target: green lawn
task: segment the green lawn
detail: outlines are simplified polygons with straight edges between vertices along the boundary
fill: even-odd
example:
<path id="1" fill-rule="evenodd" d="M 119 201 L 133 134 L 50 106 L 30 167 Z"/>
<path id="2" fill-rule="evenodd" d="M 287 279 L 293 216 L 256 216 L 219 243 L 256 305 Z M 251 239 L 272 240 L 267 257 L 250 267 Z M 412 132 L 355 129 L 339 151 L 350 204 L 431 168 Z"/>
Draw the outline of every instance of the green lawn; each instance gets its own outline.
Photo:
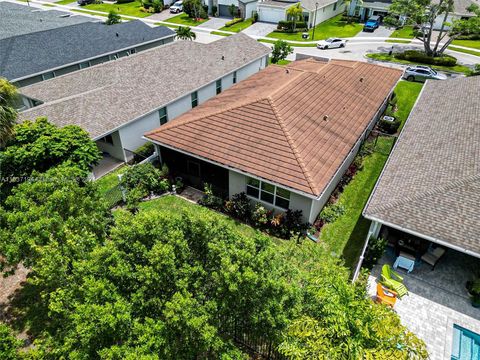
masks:
<path id="1" fill-rule="evenodd" d="M 237 33 L 247 28 L 253 24 L 253 18 L 249 18 L 241 22 L 239 22 L 229 27 L 225 26 L 219 29 L 219 30 L 235 32 Z"/>
<path id="2" fill-rule="evenodd" d="M 140 1 L 134 1 L 134 2 L 122 4 L 110 4 L 106 3 L 98 4 L 90 4 L 81 7 L 84 9 L 99 11 L 108 13 L 112 10 L 121 15 L 133 16 L 138 17 L 147 17 L 153 14 L 141 11 L 142 7 L 143 8 Z"/>
<path id="3" fill-rule="evenodd" d="M 291 63 L 291 61 L 289 60 L 279 60 L 279 62 L 275 65 L 286 65 Z M 270 56 L 268 59 L 268 63 L 271 64 L 272 64 Z"/>
<path id="4" fill-rule="evenodd" d="M 454 46 L 449 46 L 448 49 L 469 54 L 477 56 L 480 56 L 480 51 L 470 50 L 465 49 Z"/>
<path id="5" fill-rule="evenodd" d="M 364 25 L 357 23 L 352 23 L 348 24 L 346 21 L 342 21 L 342 15 L 338 15 L 317 25 L 315 29 L 315 40 L 319 40 L 326 39 L 330 37 L 338 37 L 345 38 L 352 37 L 359 33 L 362 29 Z M 299 41 L 312 41 L 313 28 L 308 31 L 310 37 L 306 40 L 302 39 L 302 32 L 294 33 L 273 32 L 267 35 L 267 37 L 286 40 Z"/>
<path id="6" fill-rule="evenodd" d="M 397 97 L 397 111 L 394 113 L 395 117 L 401 121 L 401 124 L 399 128 L 399 132 L 402 129 L 415 102 L 423 87 L 423 83 L 403 81 L 402 79 L 397 85 L 395 89 L 395 93 Z"/>
<path id="7" fill-rule="evenodd" d="M 386 53 L 375 53 L 371 54 L 367 54 L 366 57 L 379 61 L 391 62 L 396 63 L 408 65 L 411 64 L 418 64 L 418 63 L 405 60 L 397 59 L 391 56 Z M 427 65 L 437 70 L 451 72 L 455 72 L 467 74 L 470 73 L 470 69 L 467 67 L 462 65 L 458 65 L 451 67 L 431 65 Z"/>
<path id="8" fill-rule="evenodd" d="M 61 1 L 56 1 L 55 4 L 66 5 L 70 4 L 75 2 L 75 0 L 59 0 Z"/>
<path id="9" fill-rule="evenodd" d="M 385 40 L 385 42 L 390 43 L 400 43 L 404 44 L 411 43 L 411 40 Z"/>
<path id="10" fill-rule="evenodd" d="M 467 47 L 478 49 L 480 50 L 480 40 L 454 40 L 452 43 L 452 45 L 462 46 Z"/>
<path id="11" fill-rule="evenodd" d="M 381 172 L 391 150 L 394 140 L 390 137 L 379 137 L 375 149 L 373 153 L 365 157 L 362 170 L 358 172 L 354 178 L 345 188 L 338 201 L 345 206 L 346 212 L 334 222 L 326 225 L 322 229 L 319 239 L 329 245 L 329 248 L 337 254 L 342 254 L 345 260 L 346 266 L 353 267 L 358 259 L 362 250 L 370 224 L 370 221 L 362 217 L 361 214 L 371 192 Z M 398 97 L 397 104 L 398 109 L 395 115 L 402 120 L 402 126 L 407 118 L 421 90 L 423 84 L 419 83 L 412 83 L 405 81 L 400 81 L 397 85 L 395 89 L 396 96 Z"/>
<path id="12" fill-rule="evenodd" d="M 124 172 L 126 168 L 127 165 L 123 165 L 121 166 L 115 170 L 95 181 L 96 185 L 97 185 L 99 193 L 102 195 L 106 193 L 109 190 L 118 184 L 118 175 Z"/>
<path id="13" fill-rule="evenodd" d="M 404 27 L 394 31 L 390 36 L 392 38 L 403 38 L 412 39 L 414 38 L 413 27 L 411 26 L 406 26 Z"/>
<path id="14" fill-rule="evenodd" d="M 361 253 L 370 224 L 370 221 L 361 216 L 363 209 L 374 186 L 381 172 L 386 161 L 393 142 L 392 138 L 382 137 L 378 139 L 376 150 L 371 154 L 365 157 L 363 169 L 356 174 L 354 178 L 345 188 L 338 201 L 345 206 L 345 213 L 334 222 L 324 226 L 320 234 L 320 241 L 326 243 L 331 251 L 343 256 L 346 266 L 353 268 Z"/>
<path id="15" fill-rule="evenodd" d="M 140 203 L 139 207 L 140 211 L 148 211 L 162 209 L 167 209 L 176 212 L 180 212 L 191 211 L 197 214 L 208 213 L 213 213 L 215 217 L 222 221 L 226 221 L 229 226 L 231 226 L 246 236 L 254 236 L 261 232 L 249 226 L 220 213 L 215 212 L 205 207 L 187 201 L 177 196 L 167 195 L 154 200 L 152 200 Z M 273 238 L 276 242 L 279 239 Z"/>
<path id="16" fill-rule="evenodd" d="M 164 21 L 166 22 L 178 24 L 186 26 L 196 26 L 208 21 L 208 18 L 197 21 L 194 19 L 187 16 L 189 15 L 182 13 L 178 15 L 173 17 L 166 20 Z"/>

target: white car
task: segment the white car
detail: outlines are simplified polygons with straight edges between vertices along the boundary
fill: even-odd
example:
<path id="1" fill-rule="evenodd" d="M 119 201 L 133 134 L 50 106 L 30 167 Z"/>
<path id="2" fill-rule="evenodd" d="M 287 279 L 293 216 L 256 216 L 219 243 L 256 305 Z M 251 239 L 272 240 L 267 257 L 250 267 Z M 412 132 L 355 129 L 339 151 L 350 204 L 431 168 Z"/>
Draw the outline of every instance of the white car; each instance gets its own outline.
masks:
<path id="1" fill-rule="evenodd" d="M 441 80 L 446 80 L 447 78 L 446 74 L 439 73 L 433 69 L 427 66 L 418 65 L 416 66 L 410 66 L 405 69 L 403 76 L 407 81 L 418 81 L 423 82 L 428 79 Z"/>
<path id="2" fill-rule="evenodd" d="M 177 1 L 171 6 L 170 7 L 170 13 L 179 13 L 183 11 L 183 1 Z"/>
<path id="3" fill-rule="evenodd" d="M 323 40 L 317 43 L 317 48 L 320 49 L 338 48 L 342 48 L 346 46 L 346 40 L 345 40 L 338 38 L 328 38 L 330 39 Z"/>

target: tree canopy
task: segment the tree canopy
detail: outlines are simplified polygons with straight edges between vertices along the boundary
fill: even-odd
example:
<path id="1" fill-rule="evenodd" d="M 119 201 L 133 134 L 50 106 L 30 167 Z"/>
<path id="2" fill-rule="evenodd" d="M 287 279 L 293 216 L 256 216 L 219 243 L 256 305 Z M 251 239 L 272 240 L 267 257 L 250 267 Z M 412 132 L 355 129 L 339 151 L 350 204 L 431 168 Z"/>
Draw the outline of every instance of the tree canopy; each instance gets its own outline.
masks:
<path id="1" fill-rule="evenodd" d="M 441 55 L 445 51 L 452 41 L 461 36 L 473 34 L 480 34 L 480 9 L 478 5 L 472 4 L 468 9 L 472 16 L 467 19 L 463 18 L 449 23 L 449 16 L 456 10 L 464 10 L 462 9 L 455 9 L 455 4 L 453 0 L 394 0 L 389 8 L 390 14 L 405 19 L 406 24 L 414 25 L 420 29 L 416 34 L 416 38 L 422 41 L 424 46 L 424 50 L 427 55 L 435 57 Z M 435 41 L 432 36 L 435 30 L 435 24 L 439 17 L 442 21 Z"/>
<path id="2" fill-rule="evenodd" d="M 288 55 L 292 53 L 293 53 L 293 48 L 286 41 L 280 40 L 278 40 L 274 43 L 271 55 L 271 62 L 275 64 L 279 62 L 281 60 L 285 60 Z"/>
<path id="3" fill-rule="evenodd" d="M 100 158 L 100 153 L 94 141 L 90 139 L 89 134 L 78 126 L 70 125 L 60 128 L 52 124 L 45 118 L 39 118 L 35 121 L 26 121 L 15 126 L 14 130 L 15 134 L 7 143 L 5 148 L 0 153 L 0 171 L 4 180 L 0 183 L 0 187 L 10 187 L 14 184 L 21 182 L 34 171 L 44 172 L 51 168 L 62 164 L 76 167 L 85 172 L 89 171 L 92 165 L 96 164 Z"/>
<path id="4" fill-rule="evenodd" d="M 5 79 L 0 77 L 0 149 L 4 147 L 7 141 L 13 136 L 14 130 L 14 126 L 16 122 L 17 116 L 17 112 L 15 108 L 15 105 L 18 100 L 18 94 L 15 86 L 10 83 Z"/>

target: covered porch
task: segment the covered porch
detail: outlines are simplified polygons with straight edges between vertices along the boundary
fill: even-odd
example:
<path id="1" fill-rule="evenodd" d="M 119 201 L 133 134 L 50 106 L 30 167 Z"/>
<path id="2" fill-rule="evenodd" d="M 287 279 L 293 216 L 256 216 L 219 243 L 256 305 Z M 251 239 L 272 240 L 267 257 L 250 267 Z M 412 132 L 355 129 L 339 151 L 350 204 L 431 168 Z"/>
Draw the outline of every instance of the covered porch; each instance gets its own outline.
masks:
<path id="1" fill-rule="evenodd" d="M 460 327 L 480 335 L 480 309 L 472 306 L 471 298 L 466 288 L 466 282 L 472 280 L 480 275 L 480 258 L 443 246 L 444 252 L 435 262 L 433 268 L 431 259 L 424 257 L 436 245 L 430 241 L 383 226 L 379 230 L 379 235 L 387 239 L 388 245 L 382 257 L 374 267 L 369 277 L 369 293 L 375 300 L 377 283 L 381 280 L 382 265 L 388 264 L 393 268 L 398 262 L 398 257 L 409 253 L 415 265 L 411 269 L 399 266 L 393 270 L 403 277 L 403 283 L 408 290 L 409 294 L 397 299 L 393 309 L 400 317 L 403 324 L 411 331 L 425 341 L 432 360 L 443 359 L 477 359 L 471 349 L 475 346 L 480 346 L 474 342 L 466 344 L 454 326 Z M 461 356 L 454 357 L 460 350 Z"/>

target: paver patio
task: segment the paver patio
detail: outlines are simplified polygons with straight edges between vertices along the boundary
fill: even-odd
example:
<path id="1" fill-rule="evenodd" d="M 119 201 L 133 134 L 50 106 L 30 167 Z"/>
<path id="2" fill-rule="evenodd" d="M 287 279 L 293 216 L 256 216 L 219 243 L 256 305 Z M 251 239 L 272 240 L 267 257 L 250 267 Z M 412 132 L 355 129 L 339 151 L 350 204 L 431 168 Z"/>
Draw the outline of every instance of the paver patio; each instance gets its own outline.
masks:
<path id="1" fill-rule="evenodd" d="M 399 315 L 403 324 L 419 337 L 424 340 L 427 345 L 431 360 L 451 360 L 453 329 L 453 325 L 455 324 L 480 334 L 480 309 L 472 307 L 465 285 L 466 281 L 472 279 L 474 274 L 480 269 L 480 259 L 449 249 L 432 272 L 430 265 L 417 263 L 412 273 L 408 274 L 400 269 L 396 271 L 404 277 L 404 283 L 409 291 L 409 295 L 397 300 L 394 309 Z M 369 279 L 369 293 L 375 297 L 376 281 L 380 275 L 382 266 L 386 263 L 392 265 L 395 258 L 389 250 L 374 268 Z"/>

